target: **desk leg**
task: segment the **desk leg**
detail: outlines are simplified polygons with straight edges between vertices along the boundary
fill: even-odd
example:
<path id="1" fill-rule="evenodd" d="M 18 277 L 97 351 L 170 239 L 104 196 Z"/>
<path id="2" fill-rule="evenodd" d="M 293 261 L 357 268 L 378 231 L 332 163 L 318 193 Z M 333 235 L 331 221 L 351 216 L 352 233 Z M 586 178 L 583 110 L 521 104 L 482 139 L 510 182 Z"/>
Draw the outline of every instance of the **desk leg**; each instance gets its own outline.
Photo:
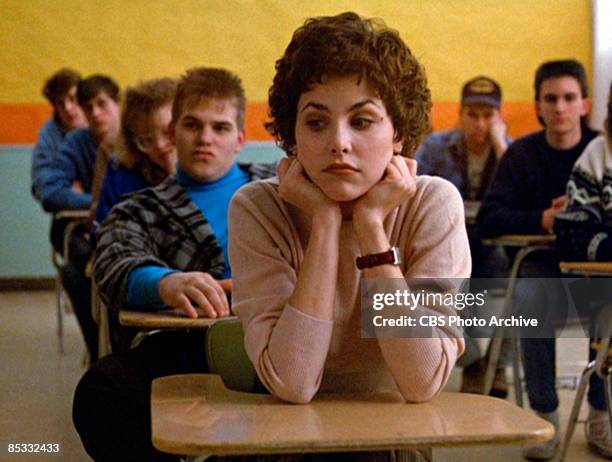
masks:
<path id="1" fill-rule="evenodd" d="M 65 353 L 64 342 L 64 316 L 65 308 L 64 295 L 65 297 L 64 291 L 62 285 L 61 277 L 59 273 L 59 268 L 56 271 L 55 285 L 56 283 L 56 298 L 57 320 L 57 332 L 59 344 L 59 352 L 62 357 Z"/>
<path id="2" fill-rule="evenodd" d="M 559 462 L 564 462 L 568 448 L 575 429 L 576 424 L 579 420 L 579 414 L 589 381 L 590 376 L 596 371 L 596 362 L 592 360 L 583 372 L 577 389 L 568 424 L 568 426 L 563 439 L 560 451 Z"/>
<path id="3" fill-rule="evenodd" d="M 604 379 L 604 386 L 606 399 L 606 403 L 607 407 L 610 426 L 612 429 L 612 373 L 611 369 L 612 365 L 608 365 L 607 375 Z"/>
<path id="4" fill-rule="evenodd" d="M 547 248 L 539 246 L 527 246 L 520 249 L 515 258 L 510 274 L 508 287 L 504 301 L 502 317 L 506 317 L 512 314 L 515 288 L 520 268 L 523 260 L 532 252 Z M 489 354 L 489 358 L 485 375 L 484 386 L 484 394 L 488 396 L 492 388 L 495 372 L 498 364 L 501 347 L 504 334 L 504 327 L 496 328 L 490 345 Z M 513 363 L 515 398 L 519 406 L 523 406 L 522 390 L 520 372 L 520 353 L 518 350 L 518 343 L 516 340 L 516 335 L 512 333 L 514 354 Z"/>

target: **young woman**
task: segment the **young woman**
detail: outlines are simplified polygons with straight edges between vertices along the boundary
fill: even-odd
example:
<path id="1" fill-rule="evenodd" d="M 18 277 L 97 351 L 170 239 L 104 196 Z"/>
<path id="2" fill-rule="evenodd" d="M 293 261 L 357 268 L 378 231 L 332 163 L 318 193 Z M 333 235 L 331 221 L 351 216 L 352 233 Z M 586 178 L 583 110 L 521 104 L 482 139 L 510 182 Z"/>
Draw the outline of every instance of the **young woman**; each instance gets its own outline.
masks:
<path id="1" fill-rule="evenodd" d="M 171 110 L 177 84 L 176 80 L 169 78 L 161 78 L 144 82 L 136 86 L 128 88 L 125 94 L 125 102 L 121 119 L 121 130 L 117 158 L 109 160 L 102 185 L 96 211 L 96 223 L 101 223 L 113 206 L 121 200 L 123 195 L 151 186 L 157 185 L 169 175 L 174 174 L 176 169 L 176 150 L 168 135 L 168 129 L 171 119 Z"/>
<path id="2" fill-rule="evenodd" d="M 279 177 L 246 186 L 235 195 L 230 212 L 230 254 L 234 280 L 233 308 L 244 324 L 246 349 L 263 384 L 278 398 L 295 403 L 309 402 L 318 391 L 335 392 L 398 390 L 407 402 L 427 401 L 440 392 L 465 344 L 460 334 L 437 328 L 429 338 L 384 338 L 384 331 L 375 329 L 375 339 L 361 338 L 360 283 L 364 280 L 384 279 L 394 289 L 408 290 L 407 278 L 468 278 L 471 264 L 461 197 L 451 184 L 436 177 L 416 177 L 416 162 L 410 158 L 428 126 L 431 103 L 424 70 L 395 31 L 351 12 L 335 16 L 310 19 L 296 31 L 283 56 L 276 62 L 276 75 L 268 96 L 272 121 L 266 126 L 289 156 L 279 164 Z M 361 460 L 410 460 L 406 452 L 365 454 Z M 431 306 L 418 308 L 424 313 L 449 314 L 453 307 Z"/>

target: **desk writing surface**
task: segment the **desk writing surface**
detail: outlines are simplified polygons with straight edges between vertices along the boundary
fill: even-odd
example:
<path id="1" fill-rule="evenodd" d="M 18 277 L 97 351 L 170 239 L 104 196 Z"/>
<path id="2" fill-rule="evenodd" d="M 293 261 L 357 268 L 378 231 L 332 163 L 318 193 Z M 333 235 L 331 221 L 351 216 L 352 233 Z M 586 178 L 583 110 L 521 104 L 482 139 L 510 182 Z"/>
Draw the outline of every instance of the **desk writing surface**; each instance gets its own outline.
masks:
<path id="1" fill-rule="evenodd" d="M 152 312 L 142 312 L 121 310 L 119 316 L 120 324 L 124 326 L 145 328 L 148 329 L 205 329 L 215 322 L 219 319 L 228 319 L 226 318 L 212 318 L 204 317 L 203 312 L 198 309 L 200 317 L 196 318 L 190 318 L 185 315 L 182 310 L 167 310 Z"/>
<path id="2" fill-rule="evenodd" d="M 556 240 L 556 236 L 551 234 L 543 234 L 539 235 L 503 235 L 488 239 L 485 239 L 486 242 L 504 246 L 524 247 L 525 246 L 552 246 Z"/>
<path id="3" fill-rule="evenodd" d="M 532 413 L 499 399 L 486 396 L 454 393 L 443 393 L 429 403 L 405 404 L 398 393 L 319 394 L 311 404 L 298 405 L 285 403 L 269 395 L 243 393 L 227 390 L 223 385 L 220 377 L 212 374 L 195 374 L 165 377 L 154 380 L 152 388 L 152 432 L 153 444 L 157 449 L 175 454 L 196 455 L 208 454 L 225 455 L 346 451 L 357 450 L 382 450 L 458 446 L 477 444 L 523 444 L 546 441 L 554 435 L 552 426 Z"/>
<path id="4" fill-rule="evenodd" d="M 91 213 L 89 209 L 85 209 L 81 210 L 63 210 L 56 212 L 55 217 L 58 219 L 72 219 L 76 220 L 79 219 L 81 220 L 90 218 Z"/>
<path id="5" fill-rule="evenodd" d="M 567 273 L 587 275 L 593 275 L 612 276 L 612 262 L 560 262 L 560 268 L 562 272 Z"/>

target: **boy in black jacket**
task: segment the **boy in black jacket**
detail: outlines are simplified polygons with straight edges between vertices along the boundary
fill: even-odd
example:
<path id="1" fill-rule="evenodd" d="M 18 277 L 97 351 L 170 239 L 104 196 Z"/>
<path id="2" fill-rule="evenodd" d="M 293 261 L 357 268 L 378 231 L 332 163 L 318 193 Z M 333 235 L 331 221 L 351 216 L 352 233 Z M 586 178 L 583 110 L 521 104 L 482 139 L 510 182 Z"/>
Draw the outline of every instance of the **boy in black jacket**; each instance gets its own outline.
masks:
<path id="1" fill-rule="evenodd" d="M 564 211 L 567 203 L 565 190 L 573 165 L 589 143 L 598 134 L 586 126 L 586 117 L 590 108 L 586 75 L 583 65 L 574 60 L 544 62 L 538 69 L 535 78 L 535 96 L 537 115 L 545 129 L 516 140 L 508 149 L 500 164 L 495 178 L 484 200 L 477 219 L 478 226 L 484 238 L 508 234 L 539 234 L 552 233 L 555 217 Z M 559 444 L 558 398 L 555 388 L 555 348 L 554 327 L 549 323 L 533 335 L 540 338 L 523 338 L 521 344 L 524 361 L 525 378 L 531 407 L 542 417 L 552 422 L 557 430 L 554 439 L 547 443 L 526 448 L 524 456 L 531 459 L 546 460 L 553 457 Z M 556 310 L 555 316 L 560 317 L 567 311 L 568 304 L 559 278 L 558 258 L 554 251 L 535 252 L 524 261 L 516 287 L 515 306 L 527 312 L 531 317 L 539 313 L 544 317 L 551 314 L 550 309 Z M 603 383 L 594 375 L 589 393 L 591 409 L 588 441 L 605 454 L 612 451 L 611 436 L 599 424 L 605 405 Z"/>

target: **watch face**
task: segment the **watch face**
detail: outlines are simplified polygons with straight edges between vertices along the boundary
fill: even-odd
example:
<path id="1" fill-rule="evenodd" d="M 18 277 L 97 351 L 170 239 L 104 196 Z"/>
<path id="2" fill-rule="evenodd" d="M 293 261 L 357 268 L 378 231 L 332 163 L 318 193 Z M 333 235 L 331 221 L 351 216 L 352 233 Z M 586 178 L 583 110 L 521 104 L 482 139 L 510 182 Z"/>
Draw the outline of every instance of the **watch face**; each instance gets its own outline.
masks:
<path id="1" fill-rule="evenodd" d="M 393 256 L 393 260 L 391 263 L 395 265 L 400 265 L 401 263 L 401 257 L 399 249 L 397 246 L 393 246 L 390 250 L 392 252 Z"/>

